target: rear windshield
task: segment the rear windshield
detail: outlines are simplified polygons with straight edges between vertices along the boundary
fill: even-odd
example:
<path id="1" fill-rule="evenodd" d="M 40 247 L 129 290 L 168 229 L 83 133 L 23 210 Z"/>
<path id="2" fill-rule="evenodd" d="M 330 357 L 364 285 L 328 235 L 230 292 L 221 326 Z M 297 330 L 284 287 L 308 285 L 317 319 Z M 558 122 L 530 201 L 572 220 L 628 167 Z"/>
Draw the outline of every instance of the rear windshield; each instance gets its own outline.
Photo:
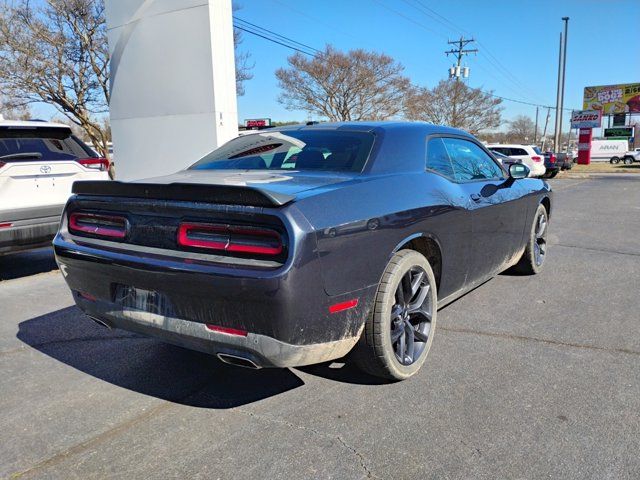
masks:
<path id="1" fill-rule="evenodd" d="M 542 152 L 539 147 L 535 146 L 532 147 L 535 153 L 539 155 L 542 155 Z"/>
<path id="2" fill-rule="evenodd" d="M 72 135 L 70 130 L 61 128 L 31 129 L 11 129 L 1 128 L 0 133 L 0 161 L 29 161 L 40 159 L 49 161 L 62 160 L 74 160 L 78 158 L 93 157 L 97 155 L 87 147 L 83 145 L 81 141 Z"/>
<path id="3" fill-rule="evenodd" d="M 367 132 L 312 130 L 274 131 L 242 136 L 232 140 L 209 154 L 190 167 L 190 169 L 216 169 L 269 170 L 304 170 L 361 172 L 369 155 L 374 139 L 374 134 Z"/>

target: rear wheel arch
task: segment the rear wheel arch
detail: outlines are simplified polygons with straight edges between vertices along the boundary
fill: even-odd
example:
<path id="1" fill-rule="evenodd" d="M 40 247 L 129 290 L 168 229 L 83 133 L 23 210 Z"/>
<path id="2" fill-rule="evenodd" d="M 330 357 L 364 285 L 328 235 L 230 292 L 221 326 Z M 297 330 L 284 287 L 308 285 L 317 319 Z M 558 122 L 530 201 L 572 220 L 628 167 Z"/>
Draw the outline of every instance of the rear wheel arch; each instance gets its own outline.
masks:
<path id="1" fill-rule="evenodd" d="M 439 292 L 440 283 L 442 272 L 442 251 L 439 243 L 434 236 L 426 234 L 416 234 L 404 240 L 396 247 L 392 253 L 392 255 L 401 250 L 406 249 L 416 251 L 424 256 L 429 263 L 433 271 L 436 281 L 436 287 Z"/>
<path id="2" fill-rule="evenodd" d="M 550 197 L 544 197 L 541 201 L 540 203 L 544 206 L 547 212 L 547 215 L 550 219 L 551 213 L 551 202 L 549 198 Z"/>

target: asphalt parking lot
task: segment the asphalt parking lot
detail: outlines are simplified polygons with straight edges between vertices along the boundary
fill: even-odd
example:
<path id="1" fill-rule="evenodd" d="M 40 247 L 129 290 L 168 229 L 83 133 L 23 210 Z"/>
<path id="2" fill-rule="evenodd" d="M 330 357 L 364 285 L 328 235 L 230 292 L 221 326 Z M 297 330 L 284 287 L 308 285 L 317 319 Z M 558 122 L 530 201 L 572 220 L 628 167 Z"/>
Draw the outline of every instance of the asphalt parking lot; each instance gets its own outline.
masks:
<path id="1" fill-rule="evenodd" d="M 552 180 L 555 196 L 550 234 L 551 245 L 545 271 L 534 278 L 502 274 L 441 311 L 431 354 L 418 377 L 397 384 L 380 384 L 344 363 L 289 370 L 252 371 L 226 366 L 211 357 L 124 332 L 104 330 L 82 316 L 76 308 L 48 249 L 0 258 L 0 478 L 219 478 L 223 479 L 364 478 L 549 478 L 640 479 L 640 175 Z"/>

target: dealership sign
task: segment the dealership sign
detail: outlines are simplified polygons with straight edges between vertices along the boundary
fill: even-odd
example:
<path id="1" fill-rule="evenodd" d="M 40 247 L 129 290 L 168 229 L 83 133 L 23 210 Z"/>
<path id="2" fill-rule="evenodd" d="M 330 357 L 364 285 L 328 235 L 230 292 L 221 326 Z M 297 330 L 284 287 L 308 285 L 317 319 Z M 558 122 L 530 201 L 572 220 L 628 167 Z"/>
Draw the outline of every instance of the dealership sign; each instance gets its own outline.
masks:
<path id="1" fill-rule="evenodd" d="M 271 125 L 271 119 L 269 118 L 263 118 L 261 119 L 246 119 L 245 122 L 245 127 L 248 129 L 257 129 L 261 128 L 270 127 Z"/>
<path id="2" fill-rule="evenodd" d="M 598 110 L 602 111 L 603 115 L 611 115 L 617 113 L 633 112 L 640 113 L 640 83 L 632 83 L 630 84 L 625 84 L 602 86 L 585 87 L 584 91 L 583 106 L 584 110 Z"/>
<path id="3" fill-rule="evenodd" d="M 573 111 L 571 118 L 571 127 L 576 129 L 581 128 L 597 128 L 601 126 L 601 117 L 602 119 L 601 111 L 597 110 L 584 110 L 580 111 Z"/>

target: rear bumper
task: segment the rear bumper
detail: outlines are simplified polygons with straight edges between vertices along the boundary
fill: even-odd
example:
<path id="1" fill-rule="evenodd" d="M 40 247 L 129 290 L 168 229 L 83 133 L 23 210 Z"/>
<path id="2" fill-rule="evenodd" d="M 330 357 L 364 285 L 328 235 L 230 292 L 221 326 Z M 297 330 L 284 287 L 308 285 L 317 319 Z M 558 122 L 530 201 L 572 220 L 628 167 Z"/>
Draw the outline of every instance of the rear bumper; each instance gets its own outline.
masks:
<path id="1" fill-rule="evenodd" d="M 11 223 L 10 227 L 0 228 L 0 254 L 2 254 L 50 245 L 58 229 L 63 206 L 46 206 L 30 208 L 0 211 L 0 223 Z"/>
<path id="2" fill-rule="evenodd" d="M 204 324 L 140 311 L 124 311 L 115 304 L 99 301 L 95 302 L 78 297 L 76 301 L 79 307 L 89 316 L 112 328 L 119 328 L 162 340 L 162 341 L 205 353 L 247 360 L 257 368 L 268 367 L 293 367 L 320 363 L 345 356 L 358 341 L 359 335 L 338 340 L 304 345 L 295 345 L 264 335 L 248 332 L 245 336 L 228 334 L 209 330 Z"/>
<path id="3" fill-rule="evenodd" d="M 136 332 L 206 353 L 231 355 L 249 359 L 260 367 L 291 367 L 323 362 L 344 356 L 358 340 L 375 293 L 375 286 L 337 296 L 328 296 L 324 289 L 317 254 L 309 255 L 301 252 L 315 252 L 315 244 L 304 245 L 312 236 L 300 242 L 297 262 L 290 260 L 279 268 L 253 269 L 236 265 L 223 265 L 196 258 L 173 257 L 169 250 L 163 255 L 157 248 L 134 252 L 125 250 L 123 246 L 91 245 L 78 243 L 63 230 L 54 239 L 56 259 L 67 283 L 74 293 L 77 305 L 88 315 L 110 326 Z M 161 299 L 153 312 L 125 308 L 117 294 L 122 285 L 155 292 Z M 356 307 L 330 314 L 329 306 L 353 299 L 358 299 Z M 209 330 L 207 324 L 249 332 L 244 336 L 227 334 Z"/>

